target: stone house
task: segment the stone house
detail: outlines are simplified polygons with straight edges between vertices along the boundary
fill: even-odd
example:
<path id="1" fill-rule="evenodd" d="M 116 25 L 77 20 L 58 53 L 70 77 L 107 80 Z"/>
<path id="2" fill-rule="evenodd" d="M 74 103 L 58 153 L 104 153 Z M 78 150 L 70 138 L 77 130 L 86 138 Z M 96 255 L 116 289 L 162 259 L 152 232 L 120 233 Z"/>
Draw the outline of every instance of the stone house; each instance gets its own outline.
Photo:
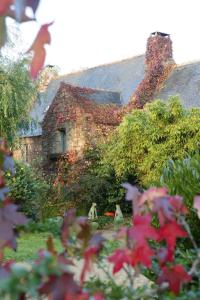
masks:
<path id="1" fill-rule="evenodd" d="M 72 153 L 78 157 L 81 157 L 85 148 L 94 144 L 101 138 L 104 138 L 120 123 L 116 113 L 120 106 L 120 94 L 115 92 L 105 91 L 76 87 L 62 82 L 50 107 L 44 117 L 42 124 L 42 153 L 45 169 L 54 168 L 54 163 L 59 157 L 65 153 Z"/>
<path id="2" fill-rule="evenodd" d="M 169 35 L 158 32 L 154 32 L 150 36 L 147 42 L 147 49 L 145 55 L 136 56 L 122 61 L 109 64 L 58 77 L 50 82 L 46 90 L 40 93 L 38 98 L 30 114 L 32 120 L 28 130 L 23 129 L 20 133 L 22 142 L 22 146 L 20 150 L 14 152 L 14 156 L 29 163 L 40 160 L 46 165 L 50 165 L 55 162 L 60 155 L 70 152 L 76 152 L 80 157 L 84 149 L 89 145 L 95 144 L 96 140 L 103 138 L 119 124 L 123 115 L 136 108 L 141 107 L 147 102 L 158 98 L 167 101 L 169 95 L 179 95 L 185 107 L 200 107 L 200 62 L 191 63 L 179 66 L 175 64 L 172 54 L 172 43 Z"/>

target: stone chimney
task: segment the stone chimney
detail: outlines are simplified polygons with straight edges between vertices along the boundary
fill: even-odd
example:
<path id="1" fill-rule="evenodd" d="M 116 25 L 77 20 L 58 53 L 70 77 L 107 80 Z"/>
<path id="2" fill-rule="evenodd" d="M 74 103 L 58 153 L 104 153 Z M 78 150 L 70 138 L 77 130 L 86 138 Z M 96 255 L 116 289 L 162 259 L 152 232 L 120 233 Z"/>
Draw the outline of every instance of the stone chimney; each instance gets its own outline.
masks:
<path id="1" fill-rule="evenodd" d="M 147 41 L 147 46 L 145 58 L 146 69 L 147 71 L 153 67 L 157 65 L 165 65 L 169 63 L 171 64 L 174 63 L 173 59 L 172 42 L 170 38 L 170 35 L 165 33 L 159 32 L 152 32 L 150 36 Z"/>
<path id="2" fill-rule="evenodd" d="M 167 78 L 173 69 L 175 65 L 173 58 L 172 49 L 172 42 L 169 34 L 164 33 L 160 32 L 153 32 L 150 36 L 147 41 L 147 47 L 145 57 L 145 75 L 143 80 L 138 86 L 136 90 L 132 96 L 127 108 L 128 111 L 135 108 L 142 108 L 146 103 L 151 101 L 156 91 L 161 87 L 163 83 Z"/>

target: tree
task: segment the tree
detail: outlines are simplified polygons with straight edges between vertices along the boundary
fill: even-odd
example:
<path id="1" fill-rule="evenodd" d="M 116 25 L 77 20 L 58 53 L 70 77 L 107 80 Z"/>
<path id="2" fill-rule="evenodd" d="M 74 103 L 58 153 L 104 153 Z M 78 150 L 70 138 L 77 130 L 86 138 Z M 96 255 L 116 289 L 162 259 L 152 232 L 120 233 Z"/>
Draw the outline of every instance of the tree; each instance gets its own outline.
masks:
<path id="1" fill-rule="evenodd" d="M 28 120 L 28 113 L 34 100 L 36 96 L 36 85 L 30 78 L 28 70 L 28 60 L 23 58 L 15 62 L 0 60 L 0 136 L 6 139 L 11 146 L 12 146 L 17 136 L 17 132 L 22 124 Z"/>

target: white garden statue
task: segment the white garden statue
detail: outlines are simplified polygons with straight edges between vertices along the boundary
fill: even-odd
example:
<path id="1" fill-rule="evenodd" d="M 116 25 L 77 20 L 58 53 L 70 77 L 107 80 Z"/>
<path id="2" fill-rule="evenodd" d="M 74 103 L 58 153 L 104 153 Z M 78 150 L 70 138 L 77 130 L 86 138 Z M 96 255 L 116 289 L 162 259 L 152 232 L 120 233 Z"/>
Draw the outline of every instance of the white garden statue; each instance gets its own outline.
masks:
<path id="1" fill-rule="evenodd" d="M 93 202 L 88 214 L 88 219 L 93 220 L 97 218 L 97 212 L 96 205 L 97 207 L 96 203 Z"/>
<path id="2" fill-rule="evenodd" d="M 123 215 L 119 205 L 116 205 L 116 209 L 115 213 L 114 222 L 118 223 L 119 222 L 123 221 Z"/>

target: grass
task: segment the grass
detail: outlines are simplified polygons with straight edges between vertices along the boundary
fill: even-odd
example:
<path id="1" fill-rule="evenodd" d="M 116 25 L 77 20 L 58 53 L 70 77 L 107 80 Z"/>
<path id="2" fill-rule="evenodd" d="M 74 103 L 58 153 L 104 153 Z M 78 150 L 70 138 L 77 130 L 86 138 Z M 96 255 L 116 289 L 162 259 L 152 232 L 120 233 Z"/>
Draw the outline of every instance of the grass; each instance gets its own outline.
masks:
<path id="1" fill-rule="evenodd" d="M 46 241 L 49 235 L 49 233 L 22 233 L 18 239 L 17 238 L 18 244 L 17 250 L 16 252 L 12 250 L 8 249 L 6 249 L 5 254 L 5 259 L 7 260 L 12 259 L 16 261 L 29 261 L 33 260 L 37 258 L 37 254 L 39 249 L 45 249 L 46 247 Z M 62 249 L 60 241 L 58 238 L 53 238 L 55 245 L 55 247 L 58 251 Z"/>

